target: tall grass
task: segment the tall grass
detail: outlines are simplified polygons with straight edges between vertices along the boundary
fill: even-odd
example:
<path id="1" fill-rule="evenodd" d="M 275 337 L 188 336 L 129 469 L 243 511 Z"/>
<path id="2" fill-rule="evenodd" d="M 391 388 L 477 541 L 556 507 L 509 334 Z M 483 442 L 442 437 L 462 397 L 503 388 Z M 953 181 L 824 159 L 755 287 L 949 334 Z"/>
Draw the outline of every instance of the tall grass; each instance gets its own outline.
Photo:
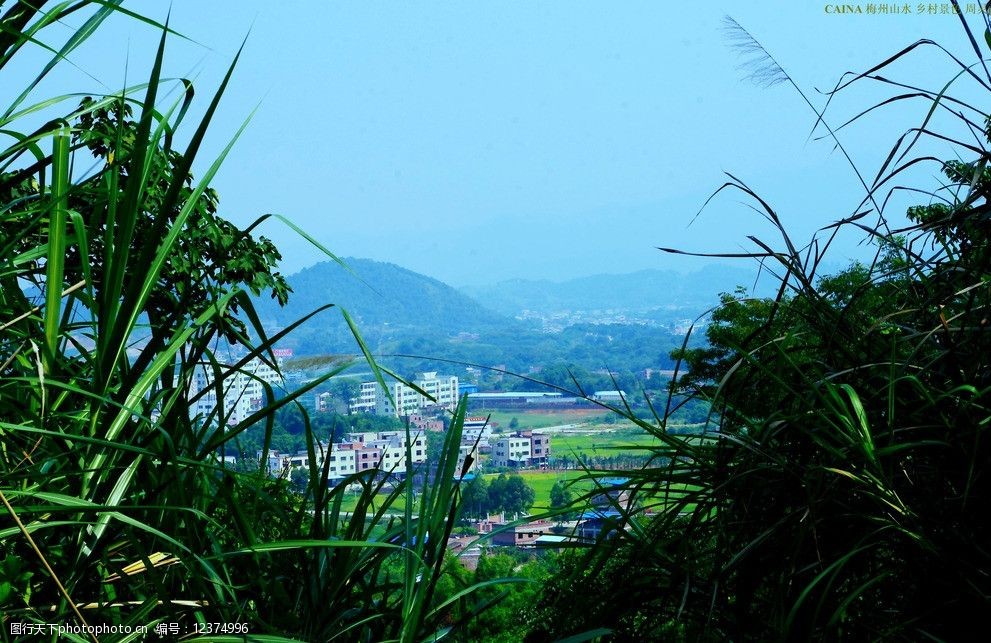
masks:
<path id="1" fill-rule="evenodd" d="M 348 480 L 364 490 L 353 512 L 341 511 L 344 485 L 331 489 L 313 457 L 306 494 L 297 497 L 278 477 L 233 471 L 216 456 L 251 425 L 264 424 L 268 451 L 274 413 L 344 368 L 338 365 L 302 388 L 279 398 L 268 385 L 264 408 L 232 425 L 221 411 L 229 383 L 255 358 L 277 367 L 271 346 L 298 324 L 268 338 L 254 313 L 251 296 L 267 291 L 284 301 L 289 288 L 276 269 L 279 253 L 269 241 L 236 228 L 217 215 L 217 195 L 208 187 L 244 125 L 197 181 L 190 172 L 236 64 L 236 59 L 196 123 L 185 123 L 193 101 L 192 83 L 179 81 L 179 99 L 164 103 L 163 67 L 170 29 L 109 2 L 5 3 L 0 36 L 0 77 L 26 47 L 42 47 L 53 54 L 38 79 L 60 64 L 114 12 L 122 12 L 162 33 L 148 81 L 111 96 L 84 99 L 72 95 L 32 100 L 35 80 L 4 107 L 0 128 L 6 141 L 0 152 L 0 502 L 0 610 L 4 640 L 32 639 L 12 634 L 11 623 L 108 624 L 150 628 L 175 623 L 187 634 L 199 622 L 202 634 L 250 634 L 305 640 L 411 640 L 442 634 L 451 605 L 436 605 L 433 596 L 458 500 L 456 464 L 464 407 L 455 413 L 434 484 L 418 491 L 407 478 L 375 509 L 372 503 L 383 482 L 367 474 Z M 211 373 L 218 400 L 216 413 L 194 416 L 194 374 L 205 367 Z M 61 45 L 48 44 L 53 25 L 83 22 Z M 175 133 L 188 126 L 192 131 L 185 149 L 175 149 Z M 313 455 L 323 439 L 306 425 L 307 447 Z M 245 627 L 233 632 L 210 630 L 210 623 L 241 623 Z M 56 115 L 41 127 L 20 131 L 21 122 Z M 137 640 L 138 635 L 110 634 L 99 640 Z M 230 342 L 242 347 L 235 359 L 224 349 Z M 71 634 L 69 640 L 91 640 L 94 636 Z M 369 356 L 355 329 L 356 345 Z M 423 494 L 415 511 L 412 494 Z"/>
<path id="2" fill-rule="evenodd" d="M 852 118 L 853 123 L 890 103 L 924 102 L 924 120 L 896 141 L 852 216 L 844 217 L 805 247 L 794 243 L 771 204 L 734 176 L 722 189 L 741 191 L 782 234 L 777 244 L 757 239 L 755 257 L 780 276 L 779 295 L 772 300 L 727 294 L 710 318 L 705 349 L 682 349 L 677 391 L 705 398 L 714 408 L 706 434 L 689 441 L 666 432 L 674 396 L 653 422 L 638 421 L 627 409 L 616 409 L 660 438 L 660 446 L 645 448 L 655 462 L 630 476 L 629 487 L 643 502 L 626 510 L 593 549 L 579 556 L 547 590 L 534 638 L 551 638 L 603 626 L 621 638 L 711 640 L 976 640 L 982 636 L 991 594 L 988 427 L 991 422 L 991 239 L 988 234 L 989 136 L 987 111 L 954 93 L 991 89 L 986 63 L 991 24 L 982 24 L 983 40 L 961 19 L 971 60 L 950 59 L 959 72 L 943 87 L 929 89 L 885 75 L 895 62 L 945 50 L 923 39 L 863 73 L 844 78 L 837 93 L 857 83 L 878 82 L 900 93 Z M 878 246 L 874 262 L 823 277 L 820 268 L 839 229 L 857 228 Z M 909 225 L 896 229 L 884 207 L 899 192 L 911 192 L 925 202 L 909 210 Z M 934 191 L 900 181 L 910 167 L 932 164 L 946 177 Z M 926 139 L 949 143 L 964 161 L 943 161 L 919 151 Z M 791 79 L 746 32 L 737 32 L 772 70 L 763 76 Z M 840 145 L 842 128 L 825 128 L 825 137 Z M 817 124 L 823 128 L 828 115 L 817 109 Z"/>

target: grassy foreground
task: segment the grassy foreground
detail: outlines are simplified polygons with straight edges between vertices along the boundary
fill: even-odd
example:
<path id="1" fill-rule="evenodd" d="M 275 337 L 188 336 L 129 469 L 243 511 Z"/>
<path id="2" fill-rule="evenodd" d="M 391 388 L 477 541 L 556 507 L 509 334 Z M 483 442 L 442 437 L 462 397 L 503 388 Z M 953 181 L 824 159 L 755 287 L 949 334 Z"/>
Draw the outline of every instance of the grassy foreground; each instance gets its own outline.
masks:
<path id="1" fill-rule="evenodd" d="M 175 624 L 193 640 L 222 640 L 218 635 L 271 636 L 267 640 L 420 640 L 448 630 L 452 605 L 433 598 L 460 496 L 454 470 L 464 409 L 458 409 L 436 463 L 442 483 L 415 490 L 407 482 L 388 494 L 369 476 L 353 476 L 362 493 L 343 512 L 343 489 L 327 489 L 328 470 L 316 466 L 316 436 L 305 421 L 305 439 L 311 462 L 306 491 L 299 496 L 277 475 L 232 470 L 216 457 L 241 433 L 260 424 L 266 433 L 262 451 L 269 450 L 274 413 L 341 371 L 340 359 L 328 360 L 328 370 L 293 393 L 276 395 L 275 384 L 264 380 L 262 408 L 236 419 L 224 397 L 241 394 L 232 382 L 253 376 L 257 361 L 276 367 L 272 346 L 299 323 L 269 337 L 258 322 L 250 296 L 266 292 L 284 302 L 290 290 L 276 268 L 280 253 L 254 230 L 267 216 L 241 231 L 218 215 L 219 199 L 208 185 L 234 143 L 232 139 L 197 180 L 190 173 L 238 59 L 215 92 L 201 99 L 188 79 L 165 81 L 166 47 L 176 34 L 170 27 L 121 8 L 121 1 L 79 1 L 0 4 L 0 75 L 12 100 L 0 110 L 0 425 L 0 640 L 36 640 L 34 625 L 71 625 L 62 638 L 73 641 L 137 641 L 164 625 Z M 142 23 L 158 42 L 155 60 L 143 81 L 105 96 L 34 96 L 35 86 L 116 13 Z M 7 83 L 25 51 L 40 47 L 50 59 L 42 68 L 17 70 L 35 81 L 19 89 Z M 353 325 L 356 346 L 378 379 L 384 378 Z M 205 396 L 216 397 L 205 411 L 195 405 Z M 210 385 L 198 388 L 193 381 L 205 375 Z M 192 111 L 204 114 L 198 122 L 187 122 Z M 217 631 L 217 622 L 237 628 Z"/>

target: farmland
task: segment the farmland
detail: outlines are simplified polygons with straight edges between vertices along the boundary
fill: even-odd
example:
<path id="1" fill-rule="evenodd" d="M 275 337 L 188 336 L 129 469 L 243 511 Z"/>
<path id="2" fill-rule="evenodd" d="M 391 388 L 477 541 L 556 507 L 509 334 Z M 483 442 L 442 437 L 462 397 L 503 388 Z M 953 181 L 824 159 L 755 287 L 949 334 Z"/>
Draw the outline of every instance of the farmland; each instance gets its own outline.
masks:
<path id="1" fill-rule="evenodd" d="M 512 422 L 516 420 L 516 429 L 522 430 L 529 429 L 540 429 L 557 426 L 578 424 L 585 425 L 603 422 L 608 415 L 603 409 L 597 408 L 590 409 L 572 409 L 549 411 L 522 410 L 476 411 L 472 415 L 481 416 L 489 415 L 489 421 L 494 430 L 498 432 L 510 431 Z"/>

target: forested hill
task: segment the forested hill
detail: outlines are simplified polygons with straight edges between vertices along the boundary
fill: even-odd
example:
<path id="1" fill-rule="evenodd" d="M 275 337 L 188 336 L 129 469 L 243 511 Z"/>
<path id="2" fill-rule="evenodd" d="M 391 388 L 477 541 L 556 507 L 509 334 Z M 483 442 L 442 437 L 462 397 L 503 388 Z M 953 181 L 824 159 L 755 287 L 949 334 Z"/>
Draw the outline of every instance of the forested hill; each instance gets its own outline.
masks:
<path id="1" fill-rule="evenodd" d="M 287 277 L 293 290 L 287 306 L 282 308 L 266 295 L 255 300 L 259 316 L 270 334 L 286 326 L 324 304 L 333 303 L 350 311 L 370 349 L 379 355 L 410 354 L 488 365 L 502 365 L 521 373 L 533 366 L 557 363 L 577 364 L 591 370 L 605 368 L 634 371 L 650 367 L 669 367 L 669 351 L 679 345 L 682 339 L 665 328 L 636 325 L 574 324 L 551 334 L 540 329 L 539 323 L 521 321 L 490 310 L 468 296 L 439 281 L 392 264 L 357 258 L 346 258 L 351 272 L 334 263 L 324 262 Z M 321 313 L 280 341 L 279 346 L 293 349 L 297 355 L 359 352 L 340 311 L 334 308 Z M 426 363 L 422 360 L 385 361 L 409 372 Z"/>
<path id="2" fill-rule="evenodd" d="M 461 291 L 503 314 L 514 316 L 525 310 L 549 313 L 561 311 L 619 310 L 633 312 L 643 312 L 661 308 L 673 308 L 706 310 L 717 301 L 719 292 L 733 292 L 738 285 L 752 289 L 755 273 L 751 266 L 739 265 L 712 264 L 687 274 L 672 270 L 645 270 L 621 275 L 601 274 L 576 278 L 561 282 L 545 280 L 510 280 L 488 285 L 463 287 Z M 774 295 L 758 289 L 757 294 Z"/>
<path id="3" fill-rule="evenodd" d="M 440 281 L 393 264 L 358 258 L 344 258 L 349 270 L 334 262 L 322 262 L 287 277 L 293 291 L 286 307 L 279 307 L 275 301 L 265 297 L 255 300 L 259 315 L 265 325 L 272 329 L 284 327 L 319 307 L 331 303 L 348 311 L 366 336 L 377 341 L 399 334 L 407 335 L 425 331 L 440 336 L 482 332 L 515 323 L 495 312 L 488 310 L 472 299 Z M 330 309 L 308 323 L 301 333 L 295 333 L 297 342 L 303 337 L 316 345 L 299 345 L 303 352 L 341 351 L 353 349 L 354 344 L 338 310 Z"/>

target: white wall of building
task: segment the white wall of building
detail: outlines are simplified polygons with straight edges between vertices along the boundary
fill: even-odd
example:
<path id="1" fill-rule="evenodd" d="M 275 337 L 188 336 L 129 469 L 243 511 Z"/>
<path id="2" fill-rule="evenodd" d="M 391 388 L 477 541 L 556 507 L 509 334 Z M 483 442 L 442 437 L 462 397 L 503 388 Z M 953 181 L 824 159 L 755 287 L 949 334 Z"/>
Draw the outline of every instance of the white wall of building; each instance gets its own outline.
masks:
<path id="1" fill-rule="evenodd" d="M 438 376 L 436 372 L 425 372 L 413 383 L 437 401 L 432 401 L 417 390 L 400 382 L 389 383 L 384 390 L 376 381 L 362 383 L 358 397 L 352 400 L 349 406 L 351 413 L 370 412 L 380 415 L 389 415 L 397 417 L 405 417 L 415 414 L 426 408 L 441 408 L 453 412 L 459 400 L 459 385 L 457 376 Z"/>
<path id="2" fill-rule="evenodd" d="M 493 446 L 493 461 L 496 466 L 512 466 L 527 462 L 531 456 L 531 441 L 529 437 L 521 437 L 514 436 L 499 439 Z"/>
<path id="3" fill-rule="evenodd" d="M 215 375 L 212 365 L 203 364 L 195 369 L 190 388 L 190 399 L 203 392 L 190 407 L 191 420 L 199 417 L 202 421 L 212 416 L 214 423 L 220 414 L 228 425 L 237 424 L 265 406 L 267 402 L 265 391 L 265 384 L 274 387 L 282 387 L 283 380 L 279 372 L 260 359 L 256 358 L 247 362 L 236 372 L 221 372 L 221 398 L 223 403 L 218 413 L 214 413 L 219 404 L 215 381 Z"/>

